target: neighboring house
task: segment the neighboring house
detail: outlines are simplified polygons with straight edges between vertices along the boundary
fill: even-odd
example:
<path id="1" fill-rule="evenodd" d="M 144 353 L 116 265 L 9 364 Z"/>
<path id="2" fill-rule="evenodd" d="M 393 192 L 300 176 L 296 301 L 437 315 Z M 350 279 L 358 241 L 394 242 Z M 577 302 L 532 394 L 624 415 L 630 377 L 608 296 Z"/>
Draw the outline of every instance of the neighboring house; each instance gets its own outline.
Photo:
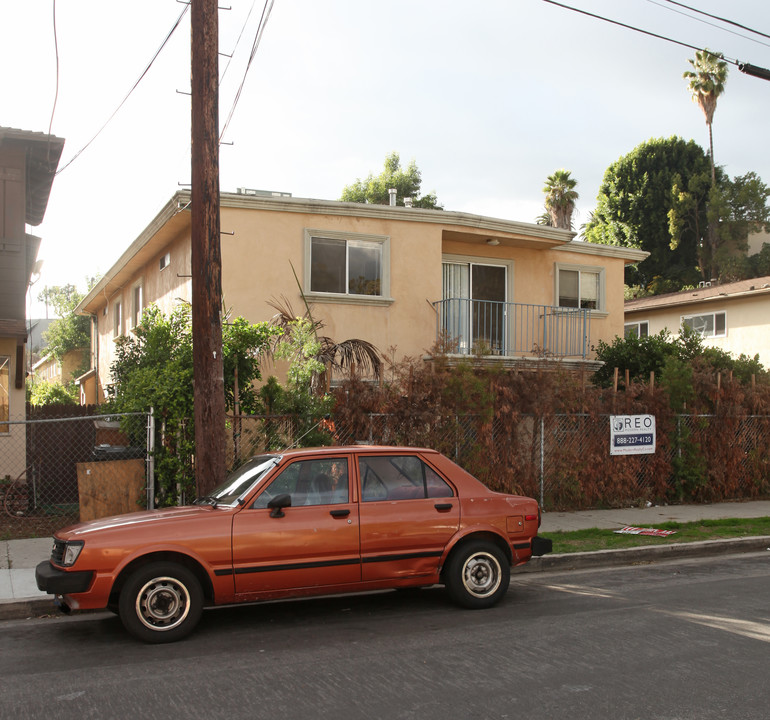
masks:
<path id="1" fill-rule="evenodd" d="M 31 319 L 27 321 L 27 344 L 28 366 L 34 366 L 46 353 L 47 343 L 45 339 L 45 334 L 54 319 L 49 319 Z"/>
<path id="2" fill-rule="evenodd" d="M 718 347 L 737 356 L 744 354 L 752 357 L 758 353 L 765 367 L 770 364 L 770 276 L 725 284 L 707 284 L 696 289 L 632 300 L 625 303 L 625 332 L 637 335 L 654 335 L 665 329 L 676 335 L 682 326 L 688 326 L 701 334 L 706 345 Z"/>
<path id="3" fill-rule="evenodd" d="M 748 247 L 747 254 L 750 256 L 758 253 L 762 250 L 764 243 L 770 243 L 770 234 L 762 230 L 750 234 L 748 238 Z"/>
<path id="4" fill-rule="evenodd" d="M 26 225 L 38 226 L 43 220 L 52 184 L 64 144 L 64 140 L 45 134 L 0 127 L 0 477 L 19 474 L 25 467 L 25 426 L 10 424 L 8 420 L 23 420 L 25 416 L 25 378 L 26 372 L 25 347 L 28 330 L 26 320 L 26 293 L 36 264 L 40 238 L 26 233 Z"/>
<path id="5" fill-rule="evenodd" d="M 67 353 L 60 362 L 53 354 L 47 354 L 32 366 L 32 371 L 35 378 L 51 383 L 59 383 L 63 385 L 77 380 L 76 373 L 81 369 L 88 354 L 88 348 L 73 350 Z"/>
<path id="6" fill-rule="evenodd" d="M 297 313 L 305 312 L 295 273 L 315 316 L 325 321 L 324 333 L 335 340 L 358 338 L 371 342 L 388 357 L 424 357 L 444 332 L 454 340 L 456 357 L 481 354 L 508 365 L 559 360 L 573 367 L 595 369 L 598 365 L 590 347 L 599 339 L 610 341 L 623 330 L 623 277 L 625 264 L 642 261 L 648 254 L 638 250 L 577 242 L 569 231 L 464 213 L 272 196 L 241 191 L 221 196 L 221 240 L 223 303 L 228 310 L 253 322 L 268 320 L 276 313 L 268 301 L 287 298 Z M 92 375 L 82 381 L 94 384 L 100 401 L 109 383 L 115 338 L 130 332 L 140 321 L 143 308 L 154 302 L 166 313 L 178 302 L 191 302 L 190 192 L 178 192 L 75 309 L 92 317 Z"/>

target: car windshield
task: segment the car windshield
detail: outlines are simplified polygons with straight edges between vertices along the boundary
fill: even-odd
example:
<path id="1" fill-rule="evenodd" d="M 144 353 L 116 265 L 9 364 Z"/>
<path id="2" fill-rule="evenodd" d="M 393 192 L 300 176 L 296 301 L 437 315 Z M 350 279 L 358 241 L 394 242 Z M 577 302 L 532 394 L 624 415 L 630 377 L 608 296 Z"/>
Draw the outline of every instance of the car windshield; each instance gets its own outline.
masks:
<path id="1" fill-rule="evenodd" d="M 260 481 L 280 460 L 280 456 L 274 455 L 261 455 L 253 458 L 230 474 L 225 482 L 204 499 L 214 504 L 233 505 L 237 500 Z"/>

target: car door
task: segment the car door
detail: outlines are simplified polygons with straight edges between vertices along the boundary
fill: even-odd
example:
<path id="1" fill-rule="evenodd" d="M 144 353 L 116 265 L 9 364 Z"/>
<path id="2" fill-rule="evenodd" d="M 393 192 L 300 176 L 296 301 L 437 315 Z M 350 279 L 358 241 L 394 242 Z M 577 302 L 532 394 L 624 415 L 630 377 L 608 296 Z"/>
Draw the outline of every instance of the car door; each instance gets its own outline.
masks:
<path id="1" fill-rule="evenodd" d="M 370 581 L 434 575 L 446 544 L 458 530 L 460 518 L 459 500 L 453 487 L 417 454 L 363 454 L 357 457 L 358 478 L 360 489 L 360 522 L 362 573 L 363 580 Z"/>
<path id="2" fill-rule="evenodd" d="M 350 487 L 349 456 L 296 459 L 282 469 L 251 504 L 235 515 L 233 522 L 233 563 L 236 593 L 256 593 L 347 584 L 361 581 L 357 504 L 351 502 Z M 270 499 L 282 494 L 291 495 L 291 505 L 277 512 L 266 507 Z"/>

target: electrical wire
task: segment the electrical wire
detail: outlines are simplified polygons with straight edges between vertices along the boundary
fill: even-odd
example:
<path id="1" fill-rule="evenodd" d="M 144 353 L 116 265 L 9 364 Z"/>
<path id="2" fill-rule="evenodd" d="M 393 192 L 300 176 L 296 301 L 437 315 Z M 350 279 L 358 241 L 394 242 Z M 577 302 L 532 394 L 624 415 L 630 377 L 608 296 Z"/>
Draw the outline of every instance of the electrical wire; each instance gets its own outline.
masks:
<path id="1" fill-rule="evenodd" d="M 219 81 L 220 85 L 222 84 L 232 61 L 233 57 L 236 53 L 246 28 L 256 4 L 256 0 L 253 0 L 246 18 L 241 28 L 239 35 L 233 48 L 232 53 L 229 57 L 225 67 L 220 77 Z"/>
<path id="2" fill-rule="evenodd" d="M 719 21 L 725 23 L 735 26 L 747 31 L 770 39 L 770 35 L 764 33 L 733 21 L 700 10 L 686 5 L 675 0 L 664 0 L 671 4 L 676 5 Z"/>
<path id="3" fill-rule="evenodd" d="M 718 54 L 721 59 L 730 64 L 737 66 L 740 71 L 746 74 L 770 81 L 770 70 L 749 64 L 713 51 L 687 43 L 630 25 L 596 14 L 558 2 L 555 0 L 542 0 L 546 3 L 612 24 L 684 47 L 709 54 Z"/>
<path id="4" fill-rule="evenodd" d="M 158 49 L 155 53 L 150 61 L 132 87 L 123 99 L 97 132 L 65 165 L 58 169 L 55 175 L 58 175 L 70 166 L 99 136 L 120 110 L 130 97 L 147 74 L 157 58 L 170 39 L 173 34 L 179 26 L 183 18 L 188 11 L 190 6 L 188 2 L 184 8 Z M 57 74 L 58 72 L 58 62 L 57 64 Z"/>
<path id="5" fill-rule="evenodd" d="M 678 14 L 700 23 L 713 27 L 741 38 L 770 48 L 770 44 L 758 39 L 750 37 L 742 33 L 722 27 L 719 25 L 696 17 L 680 10 L 673 8 L 666 7 L 662 2 L 671 2 L 671 0 L 647 0 L 649 3 Z M 694 12 L 702 12 L 688 7 L 676 2 L 672 4 L 678 5 Z M 731 22 L 720 18 L 714 18 L 724 22 Z M 730 24 L 738 25 L 735 22 Z M 715 17 L 704 13 L 710 17 Z"/>
<path id="6" fill-rule="evenodd" d="M 596 14 L 558 2 L 554 0 L 543 0 L 543 2 L 568 10 L 581 14 L 643 34 L 675 44 L 690 49 L 703 52 L 702 48 L 680 41 L 630 25 Z M 724 59 L 733 64 L 737 64 L 737 60 Z"/>
<path id="7" fill-rule="evenodd" d="M 240 98 L 250 69 L 260 43 L 274 4 L 274 0 L 266 0 L 255 36 L 251 51 L 241 82 L 237 91 L 230 111 L 220 133 L 220 143 L 229 126 Z"/>
<path id="8" fill-rule="evenodd" d="M 52 108 L 48 131 L 47 163 L 50 169 L 52 164 L 50 157 L 51 139 L 53 122 L 58 100 L 60 75 L 59 70 L 59 59 L 58 38 L 56 20 L 56 0 L 52 0 L 52 22 L 55 56 L 55 89 L 54 100 Z"/>

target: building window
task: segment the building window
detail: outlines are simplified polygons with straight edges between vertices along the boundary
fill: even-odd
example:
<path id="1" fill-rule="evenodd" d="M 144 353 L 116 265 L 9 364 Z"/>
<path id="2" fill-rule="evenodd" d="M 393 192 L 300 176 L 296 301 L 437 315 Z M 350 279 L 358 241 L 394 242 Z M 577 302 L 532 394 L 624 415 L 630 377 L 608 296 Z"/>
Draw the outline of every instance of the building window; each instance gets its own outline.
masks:
<path id="1" fill-rule="evenodd" d="M 8 422 L 10 419 L 10 356 L 0 356 L 0 434 L 5 434 L 9 433 L 9 427 Z"/>
<path id="2" fill-rule="evenodd" d="M 579 308 L 604 311 L 605 307 L 604 298 L 604 268 L 599 268 L 557 264 L 556 269 L 556 296 L 559 307 Z"/>
<path id="3" fill-rule="evenodd" d="M 512 264 L 495 264 L 445 256 L 442 269 L 441 329 L 457 342 L 459 353 L 479 352 L 503 355 L 507 346 L 509 283 L 509 276 L 512 277 Z"/>
<path id="4" fill-rule="evenodd" d="M 118 337 L 122 335 L 122 324 L 123 320 L 122 313 L 122 304 L 119 300 L 113 303 L 113 337 Z"/>
<path id="5" fill-rule="evenodd" d="M 143 287 L 141 283 L 136 285 L 132 289 L 131 321 L 131 327 L 136 328 L 141 322 L 143 307 Z"/>
<path id="6" fill-rule="evenodd" d="M 162 270 L 170 265 L 170 253 L 166 253 L 159 259 L 159 270 Z"/>
<path id="7" fill-rule="evenodd" d="M 331 294 L 341 296 L 351 296 L 385 298 L 389 296 L 389 238 L 385 237 L 321 231 L 306 231 L 306 283 L 312 293 Z"/>
<path id="8" fill-rule="evenodd" d="M 708 313 L 686 316 L 682 316 L 681 321 L 682 327 L 687 327 L 703 337 L 726 337 L 726 314 L 723 310 L 722 312 Z"/>
<path id="9" fill-rule="evenodd" d="M 624 334 L 626 338 L 631 337 L 638 338 L 647 337 L 649 333 L 649 326 L 648 321 L 639 321 L 641 322 L 626 323 L 624 326 Z"/>

